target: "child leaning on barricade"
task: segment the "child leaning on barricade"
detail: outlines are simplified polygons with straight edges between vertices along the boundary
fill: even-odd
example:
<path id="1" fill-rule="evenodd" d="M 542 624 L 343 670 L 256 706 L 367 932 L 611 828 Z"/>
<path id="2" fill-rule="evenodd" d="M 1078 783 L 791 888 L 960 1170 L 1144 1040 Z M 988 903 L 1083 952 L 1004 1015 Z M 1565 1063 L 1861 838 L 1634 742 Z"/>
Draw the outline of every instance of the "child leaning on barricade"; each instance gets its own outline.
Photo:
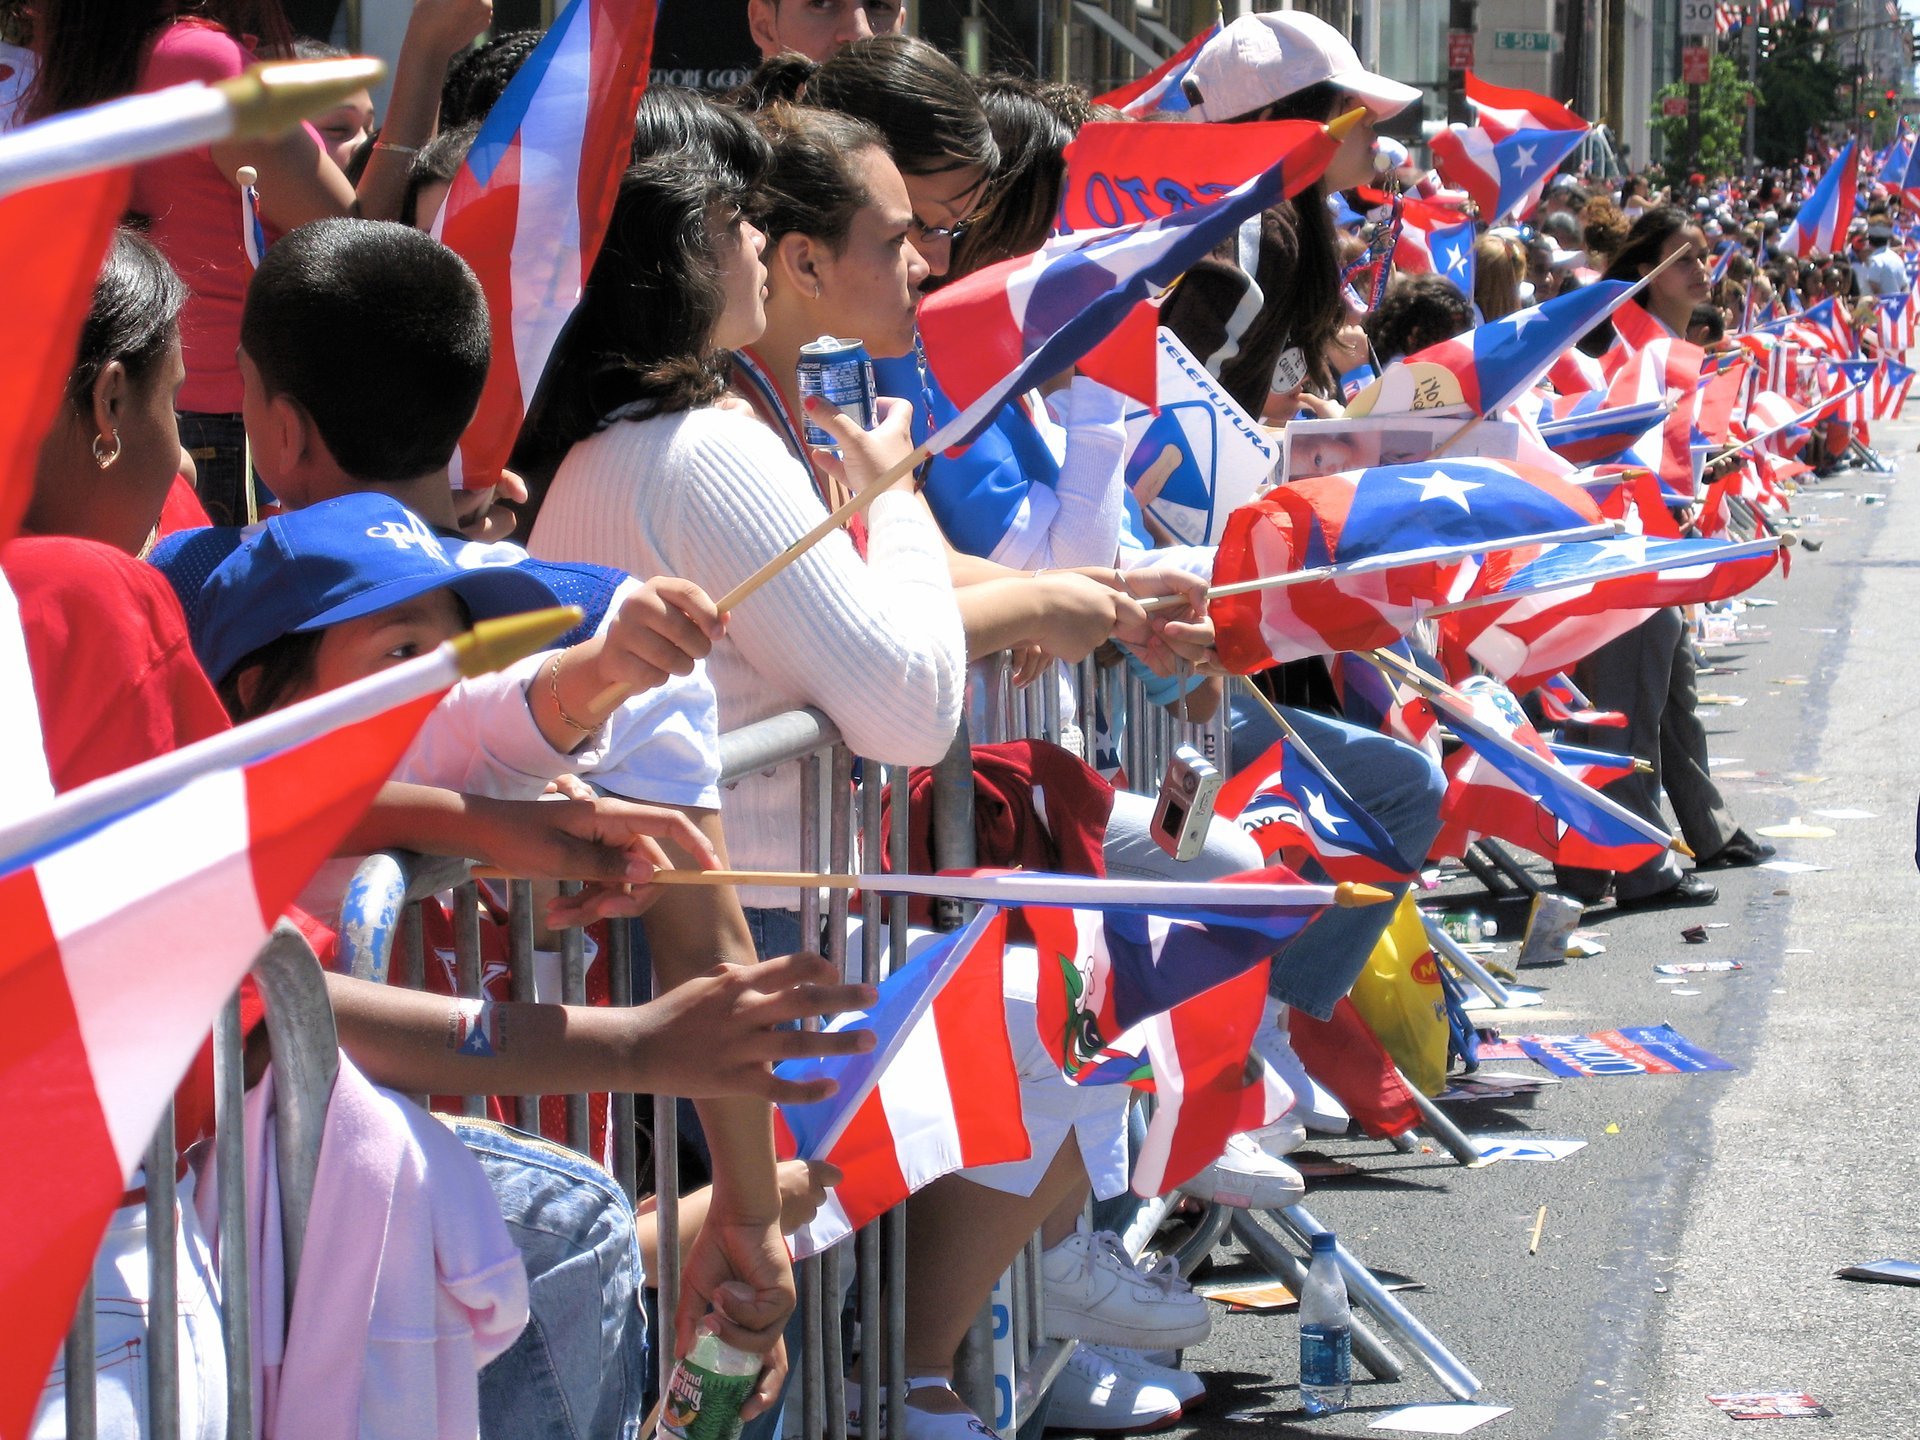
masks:
<path id="1" fill-rule="evenodd" d="M 11 547 L 7 562 L 39 545 L 59 552 L 27 630 L 50 637 L 34 655 L 37 689 L 53 674 L 99 674 L 99 686 L 40 695 L 51 764 L 55 737 L 90 768 L 80 780 L 136 763 L 203 732 L 175 733 L 195 713 L 221 725 L 219 703 L 194 666 L 186 666 L 204 703 L 184 710 L 172 698 L 149 715 L 129 703 L 126 678 L 151 672 L 133 653 L 188 655 L 178 607 L 138 599 L 165 582 L 130 557 L 154 526 L 160 496 L 181 452 L 167 397 L 177 376 L 177 287 L 163 259 L 133 237 L 120 237 L 102 274 L 59 422 L 42 449 L 31 527 L 47 537 Z M 650 1085 L 688 1095 L 771 1095 L 764 1035 L 795 1014 L 796 986 L 831 977 L 818 960 L 703 973 L 711 963 L 752 957 L 742 923 L 729 930 L 685 903 L 659 906 L 647 920 L 660 950 L 698 981 L 644 1011 L 566 1013 L 555 1007 L 499 1007 L 488 1019 L 515 1032 L 519 1061 L 553 1060 L 544 1078 L 512 1077 L 510 1067 L 463 1064 L 455 1077 L 404 1083 L 411 1089 L 487 1089 L 557 1091 Z M 393 847 L 472 856 L 518 875 L 591 881 L 562 918 L 574 922 L 640 905 L 629 889 L 657 869 L 659 836 L 688 864 L 710 855 L 717 824 L 611 798 L 507 801 L 423 785 L 390 784 L 347 844 L 358 851 Z M 682 1333 L 718 1295 L 722 1325 L 738 1342 L 770 1347 L 793 1300 L 790 1275 L 775 1249 L 783 1205 L 820 1177 L 775 1175 L 768 1146 L 763 1173 L 723 1153 L 716 1167 L 733 1187 L 708 1197 L 712 1223 L 688 1250 Z M 578 1335 L 547 1332 L 538 1342 L 554 1353 L 569 1349 L 582 1364 L 552 1367 L 551 1383 L 530 1384 L 510 1352 L 485 1371 L 480 1410 L 484 1434 L 541 1434 L 540 1412 L 638 1414 L 640 1326 L 608 1326 L 576 1309 Z M 343 1031 L 368 1068 L 435 1060 L 449 1021 L 447 1001 L 336 981 Z M 616 1322 L 633 1312 L 632 1212 L 609 1179 L 599 1209 L 581 1212 L 577 1246 L 557 1256 L 528 1256 L 536 1324 L 542 1317 L 542 1275 L 585 1254 L 628 1298 L 607 1311 Z M 573 1186 L 574 1174 L 536 1149 L 494 1156 L 470 1137 L 504 1200 L 534 1208 Z M 596 635 L 637 601 L 626 577 L 586 576 L 584 567 L 544 567 L 574 598 L 595 601 Z M 699 732 L 711 700 L 659 719 L 658 769 L 672 778 L 674 760 L 711 751 Z M 182 1104 L 182 1149 L 202 1137 L 204 1065 Z M 833 1010 L 858 1000 L 858 990 L 807 996 Z M 74 664 L 81 655 L 132 658 L 101 671 Z M 708 1101 L 757 1113 L 764 1134 L 765 1099 Z M 118 651 L 107 643 L 118 624 L 141 632 Z M 562 672 L 563 704 L 588 687 Z M 704 1037 L 697 1055 L 675 1050 L 690 1033 Z M 399 377 L 429 368 L 398 354 Z M 386 412 L 396 423 L 408 420 L 404 404 Z M 716 1023 L 737 1040 L 714 1043 Z M 325 954 L 325 927 L 310 927 Z M 789 1054 L 796 1036 L 772 1042 Z M 60 637 L 85 635 L 78 649 Z"/>
<path id="2" fill-rule="evenodd" d="M 444 541 L 459 566 L 522 566 L 588 615 L 578 641 L 600 633 L 637 599 L 638 584 L 622 569 L 534 560 L 516 546 L 465 541 L 449 472 L 456 444 L 476 413 L 490 358 L 490 322 L 478 282 L 459 258 L 421 233 L 395 224 L 328 220 L 294 231 L 270 248 L 249 288 L 241 326 L 241 369 L 251 452 L 262 479 L 291 511 L 341 495 L 378 491 L 402 502 Z M 687 1336 L 722 1286 L 739 1286 L 754 1298 L 733 1304 L 723 1338 L 769 1355 L 769 1378 L 781 1369 L 777 1337 L 796 1300 L 793 1277 L 780 1236 L 780 1206 L 767 1105 L 756 1099 L 709 1099 L 698 1106 L 710 1152 L 714 1191 L 708 1222 L 684 1258 L 677 1330 Z M 600 791 L 678 809 L 697 827 L 707 846 L 662 842 L 676 864 L 697 864 L 708 847 L 725 862 L 726 840 L 720 819 L 714 691 L 698 672 L 629 699 L 608 718 L 608 752 L 593 772 Z M 752 964 L 754 937 L 732 889 L 698 885 L 647 899 L 643 931 L 658 994 L 696 979 L 716 962 Z M 572 923 L 637 909 L 632 898 L 604 892 L 568 915 Z M 520 1392 L 506 1383 L 500 1402 L 511 1406 Z"/>
<path id="3" fill-rule="evenodd" d="M 183 618 L 160 576 L 111 546 L 62 536 L 15 541 L 0 554 L 18 602 L 52 785 L 61 791 L 215 732 L 224 724 L 213 690 L 191 663 Z M 865 991 L 765 993 L 780 972 L 778 964 L 747 974 L 738 969 L 681 988 L 649 1007 L 600 1015 L 551 1007 L 512 1007 L 495 1020 L 496 1036 L 510 1026 L 523 1062 L 558 1054 L 559 1064 L 544 1083 L 527 1062 L 519 1076 L 504 1075 L 508 1088 L 541 1083 L 671 1085 L 688 1092 L 766 1090 L 771 1077 L 750 1057 L 789 1053 L 795 1037 L 774 1031 L 817 1001 L 834 1008 L 863 1000 Z M 427 1085 L 405 1078 L 408 1065 L 433 1065 L 447 1025 L 446 1003 L 334 977 L 334 994 L 367 1002 L 340 1006 L 343 1038 L 375 1073 L 385 1064 L 410 1089 Z M 221 1394 L 213 1294 L 204 1244 L 190 1215 L 182 1214 L 183 1278 L 198 1319 L 183 1319 L 183 1357 L 197 1374 L 182 1394 L 201 1403 Z M 141 1201 L 131 1196 L 101 1255 L 103 1318 L 134 1340 L 145 1331 L 145 1255 L 140 1240 Z M 117 1382 L 128 1366 L 103 1370 L 99 1384 L 103 1434 L 144 1433 L 144 1397 Z M 210 1074 L 202 1062 L 182 1088 L 177 1110 L 183 1166 L 212 1121 Z M 487 1158 L 489 1181 L 512 1168 L 523 1183 L 517 1195 L 530 1203 L 551 1202 L 568 1174 L 510 1155 Z M 309 1284 L 328 1276 L 322 1255 L 309 1251 L 302 1272 Z M 189 1433 L 224 1433 L 224 1422 L 210 1412 L 198 1415 Z M 64 1374 L 48 1389 L 43 1409 L 57 1418 Z M 799 965 L 795 977 L 808 982 L 829 974 L 818 961 Z M 624 1312 L 608 1317 L 623 1323 L 632 1309 L 632 1266 L 627 1264 Z M 601 1197 L 619 1219 L 625 1202 L 610 1182 Z M 476 1332 L 472 1353 L 482 1360 L 500 1349 Z M 457 1078 L 461 1088 L 478 1088 L 483 1074 L 472 1066 Z M 629 1218 L 619 1246 L 630 1252 L 634 1236 Z M 255 1022 L 262 1011 L 254 999 L 242 1009 Z M 312 1343 L 339 1346 L 343 1338 L 330 1333 Z M 483 1430 L 502 1432 L 481 1407 Z M 600 1344 L 600 1317 L 593 1315 L 594 1345 Z M 444 1398 L 447 1375 L 432 1378 Z M 413 1006 L 395 1017 L 395 1001 Z M 191 1177 L 181 1191 L 191 1201 Z"/>

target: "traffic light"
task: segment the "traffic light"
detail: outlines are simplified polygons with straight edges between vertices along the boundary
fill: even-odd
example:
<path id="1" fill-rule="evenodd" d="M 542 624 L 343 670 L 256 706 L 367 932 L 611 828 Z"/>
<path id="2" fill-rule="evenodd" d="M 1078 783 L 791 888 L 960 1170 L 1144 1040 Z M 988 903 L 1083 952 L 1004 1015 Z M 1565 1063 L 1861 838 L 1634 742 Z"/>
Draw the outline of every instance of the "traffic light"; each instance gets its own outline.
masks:
<path id="1" fill-rule="evenodd" d="M 1898 92 L 1896 88 L 1889 88 L 1886 92 L 1885 96 L 1888 106 L 1893 106 L 1897 100 Z"/>

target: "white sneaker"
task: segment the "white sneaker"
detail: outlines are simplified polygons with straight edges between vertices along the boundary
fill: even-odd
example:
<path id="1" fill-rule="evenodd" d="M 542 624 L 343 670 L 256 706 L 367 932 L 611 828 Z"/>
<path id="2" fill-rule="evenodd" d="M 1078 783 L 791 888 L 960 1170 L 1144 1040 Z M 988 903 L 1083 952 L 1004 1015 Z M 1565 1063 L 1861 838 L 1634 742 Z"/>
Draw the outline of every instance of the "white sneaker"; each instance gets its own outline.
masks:
<path id="1" fill-rule="evenodd" d="M 1167 1257 L 1144 1271 L 1132 1261 L 1112 1232 L 1076 1232 L 1042 1255 L 1045 1321 L 1047 1336 L 1146 1349 L 1176 1349 L 1199 1343 L 1210 1333 L 1211 1318 L 1205 1299 L 1194 1293 Z"/>
<path id="2" fill-rule="evenodd" d="M 1052 1386 L 1046 1420 L 1048 1430 L 1118 1434 L 1143 1432 L 1167 1426 L 1180 1418 L 1186 1405 L 1178 1391 L 1164 1381 L 1181 1373 L 1130 1360 L 1118 1352 L 1081 1344 L 1076 1348 Z"/>
<path id="3" fill-rule="evenodd" d="M 1296 1097 L 1296 1105 L 1290 1113 L 1308 1129 L 1331 1134 L 1344 1134 L 1351 1122 L 1351 1116 L 1334 1096 L 1310 1077 L 1291 1046 L 1289 1035 L 1289 1007 L 1269 996 L 1251 1049 L 1267 1064 L 1277 1071 Z"/>
<path id="4" fill-rule="evenodd" d="M 1001 1440 L 999 1434 L 969 1410 L 931 1411 L 915 1406 L 910 1398 L 915 1392 L 931 1389 L 951 1390 L 951 1383 L 937 1376 L 908 1379 L 908 1399 L 904 1429 L 906 1440 Z M 847 1408 L 847 1434 L 853 1438 L 862 1435 L 862 1397 L 860 1383 L 849 1379 L 844 1382 Z M 880 1406 L 880 1423 L 883 1433 L 887 1428 L 886 1402 L 883 1395 Z"/>
<path id="5" fill-rule="evenodd" d="M 1196 1198 L 1240 1209 L 1283 1209 L 1299 1202 L 1304 1196 L 1304 1181 L 1296 1170 L 1266 1152 L 1251 1135 L 1239 1134 L 1230 1137 L 1222 1157 L 1178 1188 Z"/>
<path id="6" fill-rule="evenodd" d="M 1296 1107 L 1268 1125 L 1244 1132 L 1245 1136 L 1271 1157 L 1278 1161 L 1303 1146 L 1308 1132 L 1302 1119 L 1300 1108 Z"/>
<path id="7" fill-rule="evenodd" d="M 1113 1346 L 1092 1347 L 1114 1362 L 1147 1368 L 1155 1382 L 1172 1391 L 1181 1401 L 1184 1411 L 1190 1412 L 1204 1405 L 1208 1393 L 1202 1376 L 1181 1368 L 1179 1353 L 1175 1351 L 1149 1351 Z"/>

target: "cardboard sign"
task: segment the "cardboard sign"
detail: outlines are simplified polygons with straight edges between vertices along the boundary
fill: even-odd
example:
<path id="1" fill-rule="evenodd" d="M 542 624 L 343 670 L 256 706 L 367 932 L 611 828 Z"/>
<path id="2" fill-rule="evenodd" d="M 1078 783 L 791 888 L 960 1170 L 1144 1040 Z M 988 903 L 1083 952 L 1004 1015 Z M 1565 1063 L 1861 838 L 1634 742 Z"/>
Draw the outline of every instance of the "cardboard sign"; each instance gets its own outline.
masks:
<path id="1" fill-rule="evenodd" d="M 1532 1035 L 1515 1037 L 1527 1056 L 1556 1075 L 1575 1079 L 1632 1075 L 1671 1075 L 1733 1070 L 1733 1065 L 1684 1039 L 1668 1025 L 1649 1027 L 1628 1027 L 1585 1035 Z"/>
<path id="2" fill-rule="evenodd" d="M 1198 545 L 1216 543 L 1231 510 L 1250 502 L 1270 482 L 1280 457 L 1280 437 L 1264 429 L 1233 400 L 1170 331 L 1157 331 L 1159 414 L 1143 406 L 1129 407 L 1125 420 L 1129 452 L 1125 479 L 1157 542 Z M 1169 445 L 1180 453 L 1170 473 L 1155 463 Z M 1142 484 L 1152 470 L 1156 483 Z"/>

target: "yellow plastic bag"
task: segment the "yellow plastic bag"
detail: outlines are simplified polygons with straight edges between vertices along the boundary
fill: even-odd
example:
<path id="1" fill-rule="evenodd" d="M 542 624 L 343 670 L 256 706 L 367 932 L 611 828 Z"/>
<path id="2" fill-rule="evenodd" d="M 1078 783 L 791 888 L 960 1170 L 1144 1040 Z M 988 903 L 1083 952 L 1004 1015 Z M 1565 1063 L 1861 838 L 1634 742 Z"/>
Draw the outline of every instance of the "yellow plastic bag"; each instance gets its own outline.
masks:
<path id="1" fill-rule="evenodd" d="M 1449 1030 L 1437 962 L 1430 949 L 1421 917 L 1410 891 L 1399 903 L 1393 919 L 1377 943 L 1350 995 L 1353 1004 L 1410 1082 L 1431 1097 L 1446 1088 Z"/>

